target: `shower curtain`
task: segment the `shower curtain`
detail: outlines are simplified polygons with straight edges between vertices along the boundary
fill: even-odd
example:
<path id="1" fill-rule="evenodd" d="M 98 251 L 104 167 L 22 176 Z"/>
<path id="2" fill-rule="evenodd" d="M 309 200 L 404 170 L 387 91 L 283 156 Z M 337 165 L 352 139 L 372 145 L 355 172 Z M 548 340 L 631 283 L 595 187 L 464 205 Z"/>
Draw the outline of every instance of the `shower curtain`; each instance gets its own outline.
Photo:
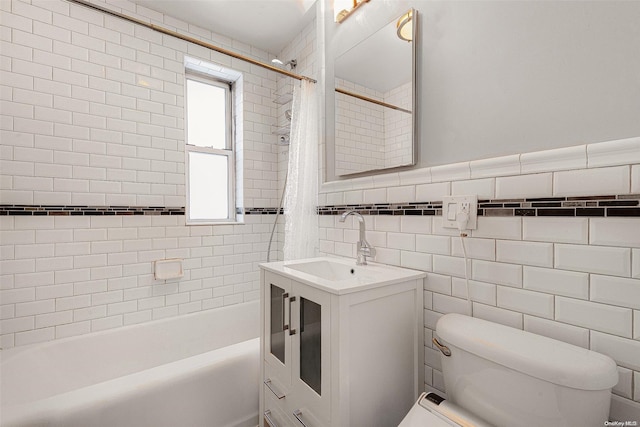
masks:
<path id="1" fill-rule="evenodd" d="M 317 205 L 318 185 L 318 104 L 316 84 L 301 79 L 299 86 L 295 84 L 292 111 L 292 118 L 289 151 L 288 174 L 284 208 L 285 226 L 284 260 L 291 260 L 312 257 L 317 255 L 319 246 Z"/>

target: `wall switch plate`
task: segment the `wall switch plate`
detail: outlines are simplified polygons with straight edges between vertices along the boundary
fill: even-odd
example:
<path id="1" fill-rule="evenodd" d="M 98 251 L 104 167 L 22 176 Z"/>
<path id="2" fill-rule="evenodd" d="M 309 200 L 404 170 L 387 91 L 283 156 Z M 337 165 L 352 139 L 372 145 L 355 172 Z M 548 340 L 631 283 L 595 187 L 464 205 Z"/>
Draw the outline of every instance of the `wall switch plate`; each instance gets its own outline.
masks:
<path id="1" fill-rule="evenodd" d="M 467 195 L 463 196 L 443 196 L 443 207 L 442 211 L 443 217 L 443 228 L 458 228 L 457 218 L 459 213 L 466 212 L 469 218 L 465 230 L 472 230 L 477 229 L 477 195 Z"/>

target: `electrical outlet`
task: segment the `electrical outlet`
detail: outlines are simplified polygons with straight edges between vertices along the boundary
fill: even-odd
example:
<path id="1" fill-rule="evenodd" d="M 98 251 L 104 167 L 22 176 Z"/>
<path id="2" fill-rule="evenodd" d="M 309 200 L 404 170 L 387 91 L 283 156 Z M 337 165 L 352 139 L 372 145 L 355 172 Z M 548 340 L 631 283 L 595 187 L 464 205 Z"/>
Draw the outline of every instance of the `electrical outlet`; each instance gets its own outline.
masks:
<path id="1" fill-rule="evenodd" d="M 468 216 L 468 220 L 465 229 L 470 230 L 477 229 L 477 195 L 468 195 L 464 196 L 447 196 L 443 197 L 443 228 L 458 228 L 457 217 L 458 213 L 466 213 Z"/>

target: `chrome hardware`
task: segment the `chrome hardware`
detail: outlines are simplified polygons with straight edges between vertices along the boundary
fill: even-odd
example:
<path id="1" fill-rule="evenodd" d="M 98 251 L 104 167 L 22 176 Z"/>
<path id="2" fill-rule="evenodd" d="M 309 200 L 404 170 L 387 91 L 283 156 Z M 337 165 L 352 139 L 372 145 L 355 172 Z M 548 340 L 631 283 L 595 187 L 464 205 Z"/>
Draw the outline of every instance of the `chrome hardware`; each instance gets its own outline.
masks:
<path id="1" fill-rule="evenodd" d="M 291 323 L 291 317 L 292 309 L 291 304 L 296 301 L 296 297 L 294 296 L 293 296 L 289 298 L 289 323 Z M 289 336 L 294 335 L 296 334 L 296 330 L 292 328 L 289 328 Z"/>
<path id="2" fill-rule="evenodd" d="M 264 381 L 264 383 L 275 396 L 279 399 L 283 399 L 285 396 L 285 394 L 278 391 L 277 390 L 270 379 L 268 379 Z"/>
<path id="3" fill-rule="evenodd" d="M 440 343 L 437 338 L 434 337 L 432 340 L 433 343 L 442 353 L 444 355 L 447 357 L 449 357 L 451 356 L 451 352 L 449 348 L 446 346 Z"/>
<path id="4" fill-rule="evenodd" d="M 271 415 L 271 411 L 269 410 L 265 410 L 264 413 L 264 418 L 267 424 L 271 427 L 278 427 L 278 425 L 272 420 Z"/>
<path id="5" fill-rule="evenodd" d="M 285 317 L 283 312 L 283 330 L 287 330 L 289 329 L 289 325 L 286 322 Z M 287 293 L 283 293 L 282 297 L 283 299 L 283 306 L 284 308 L 285 301 L 289 296 L 289 294 Z M 289 321 L 290 319 L 290 314 L 289 316 Z"/>
<path id="6" fill-rule="evenodd" d="M 298 409 L 296 410 L 294 410 L 293 413 L 294 417 L 303 425 L 301 426 L 307 427 L 307 426 L 302 419 L 302 412 Z"/>
<path id="7" fill-rule="evenodd" d="M 367 265 L 367 257 L 375 257 L 376 253 L 375 248 L 368 243 L 365 236 L 366 232 L 365 225 L 365 221 L 361 214 L 353 210 L 351 210 L 343 213 L 339 218 L 339 222 L 345 222 L 346 218 L 350 215 L 354 215 L 359 222 L 359 240 L 357 243 L 357 258 L 356 265 Z"/>

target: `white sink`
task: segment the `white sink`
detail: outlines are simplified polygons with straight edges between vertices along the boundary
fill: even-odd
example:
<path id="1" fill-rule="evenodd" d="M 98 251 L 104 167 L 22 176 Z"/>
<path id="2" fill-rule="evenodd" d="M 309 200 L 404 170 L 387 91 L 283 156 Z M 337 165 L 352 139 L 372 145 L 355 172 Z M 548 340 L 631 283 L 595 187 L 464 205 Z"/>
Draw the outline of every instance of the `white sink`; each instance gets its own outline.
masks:
<path id="1" fill-rule="evenodd" d="M 365 277 L 371 273 L 366 270 L 367 266 L 345 265 L 346 264 L 329 259 L 318 259 L 320 260 L 304 261 L 297 263 L 292 263 L 286 264 L 286 268 L 296 270 L 301 272 L 328 280 L 339 281 L 353 279 L 357 277 Z"/>
<path id="2" fill-rule="evenodd" d="M 343 294 L 367 288 L 372 288 L 410 280 L 424 278 L 426 273 L 419 271 L 375 263 L 370 263 L 364 266 L 357 266 L 354 259 L 325 257 L 298 260 L 274 262 L 261 264 L 262 268 L 327 291 L 337 294 Z"/>

